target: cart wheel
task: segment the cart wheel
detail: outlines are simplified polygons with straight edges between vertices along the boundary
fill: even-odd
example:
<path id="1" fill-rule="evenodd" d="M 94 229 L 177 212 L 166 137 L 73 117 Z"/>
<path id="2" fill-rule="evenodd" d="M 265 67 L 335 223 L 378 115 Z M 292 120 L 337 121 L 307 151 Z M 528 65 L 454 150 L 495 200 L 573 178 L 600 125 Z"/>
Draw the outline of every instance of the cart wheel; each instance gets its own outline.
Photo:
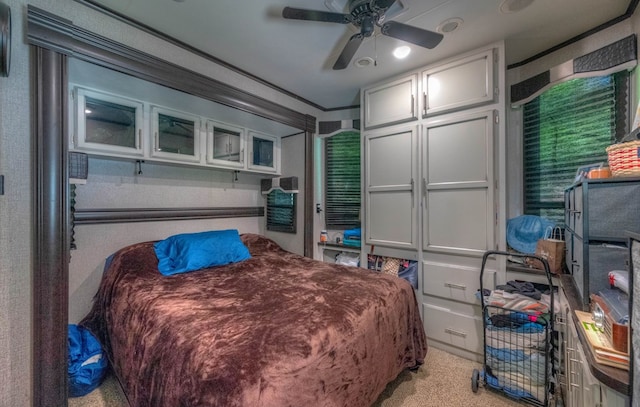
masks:
<path id="1" fill-rule="evenodd" d="M 479 382 L 479 377 L 480 373 L 479 373 L 478 369 L 474 369 L 472 373 L 471 383 L 472 391 L 477 394 Z"/>

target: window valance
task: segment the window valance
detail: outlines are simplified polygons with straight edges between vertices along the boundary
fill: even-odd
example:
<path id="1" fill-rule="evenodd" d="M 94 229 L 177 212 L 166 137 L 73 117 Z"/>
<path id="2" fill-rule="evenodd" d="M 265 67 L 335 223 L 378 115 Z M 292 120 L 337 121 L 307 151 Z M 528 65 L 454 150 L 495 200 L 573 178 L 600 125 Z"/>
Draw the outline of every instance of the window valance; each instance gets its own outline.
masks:
<path id="1" fill-rule="evenodd" d="M 636 35 L 634 34 L 585 55 L 566 62 L 511 86 L 511 102 L 513 107 L 518 107 L 532 100 L 554 84 L 571 79 L 581 77 L 606 75 L 627 69 L 631 69 L 637 65 L 637 44 Z"/>

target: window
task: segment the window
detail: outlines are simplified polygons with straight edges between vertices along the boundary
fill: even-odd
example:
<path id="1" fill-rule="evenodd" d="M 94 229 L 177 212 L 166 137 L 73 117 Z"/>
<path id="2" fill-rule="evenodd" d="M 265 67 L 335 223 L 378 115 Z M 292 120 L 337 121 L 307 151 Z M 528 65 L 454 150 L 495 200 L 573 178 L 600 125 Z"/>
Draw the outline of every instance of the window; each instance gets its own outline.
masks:
<path id="1" fill-rule="evenodd" d="M 627 70 L 607 76 L 575 79 L 556 85 L 525 105 L 523 111 L 524 213 L 541 216 L 562 224 L 564 219 L 564 190 L 573 183 L 577 168 L 584 165 L 607 161 L 606 147 L 623 137 L 627 129 L 629 76 Z"/>
<path id="2" fill-rule="evenodd" d="M 360 191 L 361 187 L 360 182 L 360 133 L 355 131 L 345 131 L 325 139 L 325 152 L 326 156 L 325 175 L 326 184 L 325 193 L 325 228 L 342 230 L 360 226 L 360 212 L 361 202 Z"/>
<path id="3" fill-rule="evenodd" d="M 267 196 L 267 230 L 291 233 L 296 233 L 296 193 L 289 193 L 278 190 L 272 190 Z"/>

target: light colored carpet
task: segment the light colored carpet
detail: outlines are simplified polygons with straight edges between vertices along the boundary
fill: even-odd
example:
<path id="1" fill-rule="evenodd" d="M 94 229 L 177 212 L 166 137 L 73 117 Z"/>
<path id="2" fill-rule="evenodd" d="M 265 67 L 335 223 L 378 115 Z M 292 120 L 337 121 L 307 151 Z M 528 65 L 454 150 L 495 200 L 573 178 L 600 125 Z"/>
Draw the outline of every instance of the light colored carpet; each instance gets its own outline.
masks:
<path id="1" fill-rule="evenodd" d="M 372 407 L 464 407 L 468 406 L 479 407 L 510 407 L 523 405 L 499 393 L 494 392 L 481 386 L 477 393 L 473 393 L 471 387 L 471 379 L 473 368 L 481 369 L 481 364 L 461 358 L 430 346 L 424 365 L 416 373 L 407 371 L 400 374 L 397 379 L 390 383 Z M 127 402 L 118 385 L 116 380 L 110 375 L 100 387 L 85 397 L 73 398 L 69 399 L 68 407 L 127 407 Z"/>

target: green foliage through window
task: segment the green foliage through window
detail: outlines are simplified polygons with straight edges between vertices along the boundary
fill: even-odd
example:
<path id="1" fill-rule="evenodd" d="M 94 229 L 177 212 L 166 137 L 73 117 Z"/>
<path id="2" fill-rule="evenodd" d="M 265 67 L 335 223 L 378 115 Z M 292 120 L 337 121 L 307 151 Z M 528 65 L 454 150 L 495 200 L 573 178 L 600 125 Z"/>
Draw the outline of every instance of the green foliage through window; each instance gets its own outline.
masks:
<path id="1" fill-rule="evenodd" d="M 339 133 L 325 140 L 325 152 L 326 156 L 325 169 L 325 178 L 326 182 L 325 193 L 325 220 L 326 228 L 335 229 L 347 229 L 361 226 L 359 216 L 361 203 L 360 192 L 361 185 L 360 180 L 361 175 L 360 166 L 360 132 L 349 131 Z"/>
<path id="2" fill-rule="evenodd" d="M 296 193 L 287 193 L 277 190 L 272 190 L 267 196 L 267 230 L 291 233 L 296 233 Z"/>
<path id="3" fill-rule="evenodd" d="M 624 71 L 619 73 L 606 76 L 576 79 L 556 85 L 524 106 L 523 117 L 524 213 L 545 217 L 562 225 L 564 218 L 564 190 L 574 182 L 576 171 L 579 166 L 601 162 L 606 164 L 607 158 L 605 148 L 621 137 L 627 131 L 628 109 L 628 72 Z"/>

